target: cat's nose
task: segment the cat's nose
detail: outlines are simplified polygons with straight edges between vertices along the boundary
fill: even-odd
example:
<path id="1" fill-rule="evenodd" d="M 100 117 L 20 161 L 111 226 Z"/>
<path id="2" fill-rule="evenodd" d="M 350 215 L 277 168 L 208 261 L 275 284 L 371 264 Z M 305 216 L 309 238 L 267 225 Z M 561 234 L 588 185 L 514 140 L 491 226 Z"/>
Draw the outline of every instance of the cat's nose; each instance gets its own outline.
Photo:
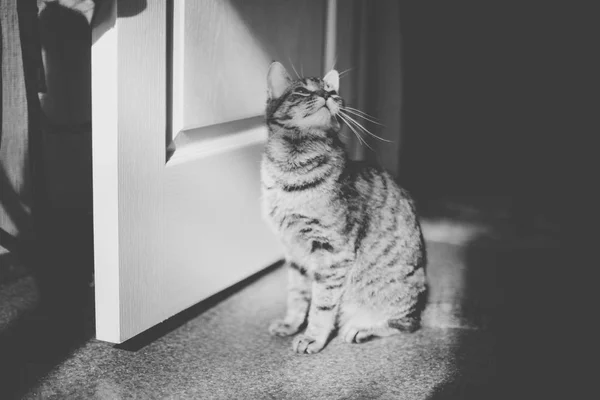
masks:
<path id="1" fill-rule="evenodd" d="M 321 97 L 323 97 L 326 101 L 330 96 L 330 95 L 327 91 L 323 90 L 320 90 L 317 94 Z"/>

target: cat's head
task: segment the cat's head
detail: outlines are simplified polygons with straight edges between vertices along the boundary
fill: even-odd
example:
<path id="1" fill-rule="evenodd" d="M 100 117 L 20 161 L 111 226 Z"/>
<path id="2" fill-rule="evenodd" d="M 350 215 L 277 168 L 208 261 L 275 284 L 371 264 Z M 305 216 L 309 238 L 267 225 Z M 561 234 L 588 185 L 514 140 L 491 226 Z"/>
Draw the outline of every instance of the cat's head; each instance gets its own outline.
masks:
<path id="1" fill-rule="evenodd" d="M 322 78 L 300 78 L 296 80 L 292 79 L 282 64 L 278 62 L 273 62 L 270 67 L 267 76 L 268 91 L 267 110 L 267 121 L 291 129 L 296 128 L 302 130 L 339 130 L 340 125 L 336 117 L 343 106 L 343 99 L 338 95 L 339 83 L 339 73 L 333 69 Z"/>

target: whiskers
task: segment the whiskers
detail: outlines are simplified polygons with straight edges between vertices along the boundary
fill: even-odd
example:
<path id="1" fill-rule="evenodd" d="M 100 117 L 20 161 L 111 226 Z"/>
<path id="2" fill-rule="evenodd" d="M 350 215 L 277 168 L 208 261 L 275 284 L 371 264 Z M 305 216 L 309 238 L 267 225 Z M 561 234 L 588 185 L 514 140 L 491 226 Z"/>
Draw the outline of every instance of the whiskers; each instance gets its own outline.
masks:
<path id="1" fill-rule="evenodd" d="M 345 106 L 347 107 L 340 107 L 337 115 L 357 137 L 361 143 L 373 150 L 373 148 L 367 143 L 365 139 L 359 132 L 363 132 L 377 139 L 385 142 L 392 143 L 392 141 L 383 138 L 373 133 L 356 120 L 355 118 L 359 118 L 381 126 L 384 126 L 374 117 L 358 109 Z"/>
<path id="2" fill-rule="evenodd" d="M 291 57 L 288 57 L 290 64 L 292 67 L 292 68 L 298 79 L 301 79 L 301 75 L 299 74 L 298 73 L 291 59 Z"/>
<path id="3" fill-rule="evenodd" d="M 344 77 L 347 73 L 351 72 L 354 68 L 349 68 L 339 73 L 339 75 L 340 79 Z"/>

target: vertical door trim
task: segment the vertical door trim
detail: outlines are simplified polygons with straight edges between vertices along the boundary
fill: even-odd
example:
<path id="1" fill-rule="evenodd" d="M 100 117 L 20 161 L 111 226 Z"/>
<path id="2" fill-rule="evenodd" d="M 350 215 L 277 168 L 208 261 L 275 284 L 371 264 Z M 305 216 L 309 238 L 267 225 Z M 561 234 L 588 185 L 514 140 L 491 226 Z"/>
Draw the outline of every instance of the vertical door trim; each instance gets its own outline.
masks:
<path id="1" fill-rule="evenodd" d="M 325 36 L 324 51 L 323 74 L 324 75 L 335 67 L 337 48 L 337 0 L 327 0 L 325 14 Z"/>
<path id="2" fill-rule="evenodd" d="M 119 269 L 118 178 L 118 78 L 117 67 L 118 37 L 116 24 L 117 10 L 116 0 L 110 0 L 102 4 L 102 9 L 96 11 L 96 15 L 102 15 L 102 20 L 96 18 L 93 30 L 95 42 L 92 47 L 92 86 L 93 90 L 92 125 L 93 191 L 94 247 L 96 330 L 96 337 L 112 342 L 118 342 L 120 337 L 120 311 Z M 115 106 L 98 106 L 98 104 L 110 104 Z"/>

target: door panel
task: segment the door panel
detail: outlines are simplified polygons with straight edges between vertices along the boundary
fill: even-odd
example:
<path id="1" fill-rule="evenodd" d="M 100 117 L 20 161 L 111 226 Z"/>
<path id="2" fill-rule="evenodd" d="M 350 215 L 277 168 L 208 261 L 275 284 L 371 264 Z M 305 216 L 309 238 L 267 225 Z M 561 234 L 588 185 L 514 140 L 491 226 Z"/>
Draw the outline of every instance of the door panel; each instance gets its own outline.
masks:
<path id="1" fill-rule="evenodd" d="M 162 271 L 165 295 L 173 303 L 168 309 L 176 312 L 226 287 L 271 264 L 281 257 L 278 244 L 262 220 L 259 212 L 260 178 L 257 166 L 263 147 L 261 143 L 189 162 L 168 168 L 165 178 L 165 206 L 169 211 L 169 217 L 165 224 L 166 234 L 164 244 L 168 243 L 167 269 Z M 182 277 L 187 289 L 182 289 Z"/>
<path id="2" fill-rule="evenodd" d="M 266 267 L 281 258 L 282 252 L 276 239 L 263 222 L 260 213 L 260 156 L 267 133 L 261 117 L 252 118 L 263 113 L 266 89 L 265 76 L 271 59 L 303 59 L 304 70 L 316 75 L 322 72 L 324 1 L 303 2 L 271 0 L 251 1 L 170 1 L 158 0 L 116 1 L 101 2 L 94 28 L 92 57 L 93 111 L 94 222 L 97 339 L 120 343 L 215 293 Z M 142 9 L 137 15 L 131 15 L 130 9 Z M 176 139 L 170 142 L 170 129 Z"/>
<path id="3" fill-rule="evenodd" d="M 175 15 L 176 49 L 175 64 L 183 63 L 175 68 L 175 81 L 182 84 L 181 92 L 183 113 L 182 128 L 211 125 L 255 116 L 263 113 L 266 99 L 265 78 L 268 67 L 273 59 L 287 63 L 292 59 L 300 73 L 301 65 L 307 74 L 319 75 L 322 69 L 324 0 L 297 1 L 293 0 L 236 0 L 226 1 L 218 0 L 202 1 L 188 0 L 175 2 Z M 177 54 L 182 49 L 183 55 Z"/>

